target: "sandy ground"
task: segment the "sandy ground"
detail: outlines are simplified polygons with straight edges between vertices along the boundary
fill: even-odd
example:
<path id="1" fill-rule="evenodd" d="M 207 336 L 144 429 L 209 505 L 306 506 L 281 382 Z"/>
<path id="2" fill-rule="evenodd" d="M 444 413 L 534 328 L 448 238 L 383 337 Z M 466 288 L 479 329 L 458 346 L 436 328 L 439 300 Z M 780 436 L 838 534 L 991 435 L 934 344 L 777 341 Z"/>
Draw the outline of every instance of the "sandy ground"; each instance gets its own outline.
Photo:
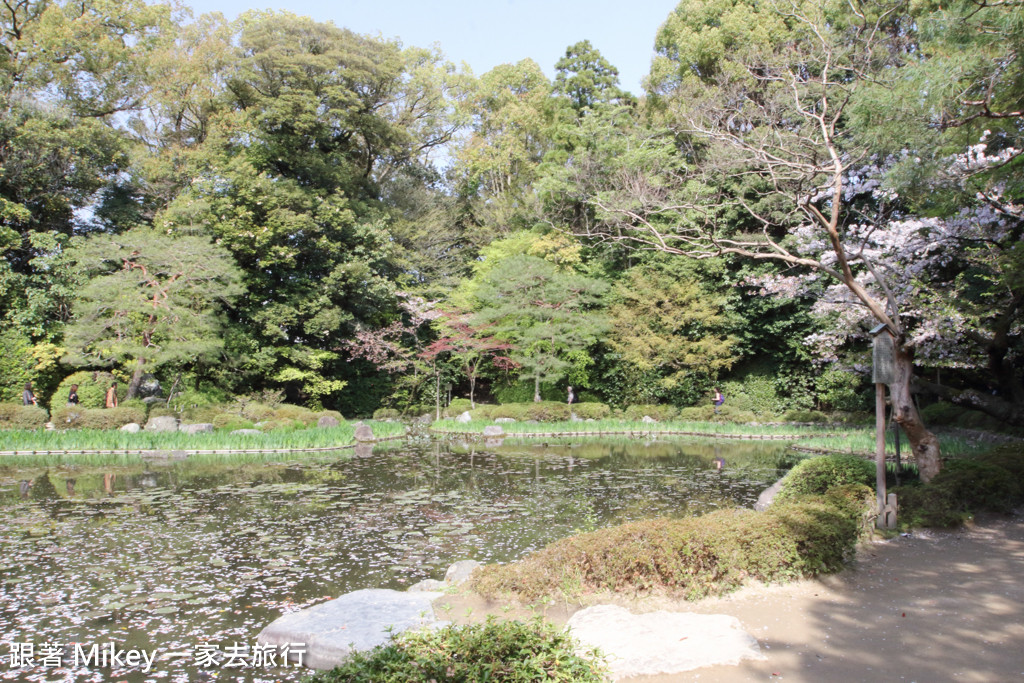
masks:
<path id="1" fill-rule="evenodd" d="M 766 658 L 730 666 L 711 666 L 672 676 L 630 678 L 637 683 L 662 683 L 672 681 L 728 682 L 757 681 L 855 682 L 912 681 L 919 683 L 950 681 L 986 682 L 1024 681 L 1024 517 L 987 519 L 955 532 L 922 531 L 864 547 L 848 571 L 822 579 L 777 586 L 752 586 L 730 596 L 693 603 L 615 601 L 639 611 L 658 609 L 734 615 L 758 641 Z M 540 612 L 553 623 L 563 623 L 575 609 L 569 605 L 518 607 L 485 602 L 464 594 L 434 603 L 438 616 L 462 622 L 478 621 L 488 613 L 520 619 Z"/>

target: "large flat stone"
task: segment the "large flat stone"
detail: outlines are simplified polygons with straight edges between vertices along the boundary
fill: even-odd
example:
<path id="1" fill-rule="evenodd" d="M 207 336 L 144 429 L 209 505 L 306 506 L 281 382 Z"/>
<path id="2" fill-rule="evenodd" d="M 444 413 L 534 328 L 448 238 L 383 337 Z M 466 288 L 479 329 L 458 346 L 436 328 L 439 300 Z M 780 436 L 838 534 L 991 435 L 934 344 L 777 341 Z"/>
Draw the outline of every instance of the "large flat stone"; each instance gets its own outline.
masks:
<path id="1" fill-rule="evenodd" d="M 598 647 L 607 655 L 613 677 L 617 680 L 640 675 L 672 675 L 711 665 L 738 664 L 741 660 L 763 658 L 755 638 L 743 630 L 738 619 L 725 615 L 708 615 L 662 611 L 636 615 L 621 607 L 609 605 L 598 605 L 577 612 L 567 623 L 572 635 L 588 648 Z"/>
<path id="2" fill-rule="evenodd" d="M 352 651 L 368 650 L 389 641 L 391 634 L 422 627 L 438 627 L 448 624 L 434 617 L 430 602 L 443 594 L 439 592 L 403 592 L 386 589 L 365 589 L 343 595 L 334 600 L 283 616 L 264 628 L 257 638 L 258 642 L 279 647 L 288 644 L 304 644 L 306 652 L 303 659 L 304 665 L 318 669 L 330 669 L 344 661 Z"/>

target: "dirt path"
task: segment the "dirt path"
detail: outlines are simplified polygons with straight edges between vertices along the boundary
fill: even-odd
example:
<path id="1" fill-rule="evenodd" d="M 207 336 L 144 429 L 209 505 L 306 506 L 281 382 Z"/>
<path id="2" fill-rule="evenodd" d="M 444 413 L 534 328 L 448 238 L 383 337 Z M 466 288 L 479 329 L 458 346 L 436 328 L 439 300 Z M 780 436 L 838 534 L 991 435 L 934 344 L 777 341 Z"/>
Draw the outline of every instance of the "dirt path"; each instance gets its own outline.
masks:
<path id="1" fill-rule="evenodd" d="M 991 683 L 1024 680 L 1024 516 L 989 520 L 956 532 L 921 531 L 866 547 L 851 568 L 838 575 L 781 586 L 753 586 L 727 597 L 695 602 L 630 605 L 634 611 L 663 609 L 735 616 L 760 643 L 765 659 L 736 665 L 707 667 L 672 676 L 628 678 L 635 683 L 687 682 L 728 683 L 748 681 L 853 682 L 914 681 L 921 683 L 960 681 Z M 487 612 L 510 617 L 527 617 L 530 613 L 462 597 L 453 600 L 446 614 L 457 621 L 478 621 Z M 549 620 L 561 624 L 574 609 L 551 605 L 543 611 Z"/>
<path id="2" fill-rule="evenodd" d="M 692 612 L 735 615 L 759 642 L 767 659 L 731 666 L 710 667 L 675 676 L 644 679 L 648 683 L 667 681 L 735 682 L 777 680 L 814 682 L 833 681 L 851 682 L 912 681 L 927 683 L 946 681 L 972 681 L 983 682 L 1024 681 L 1024 519 L 992 520 L 957 532 L 921 532 L 872 545 L 863 552 L 853 567 L 839 575 L 785 586 L 750 588 L 725 598 L 708 600 L 689 606 Z"/>

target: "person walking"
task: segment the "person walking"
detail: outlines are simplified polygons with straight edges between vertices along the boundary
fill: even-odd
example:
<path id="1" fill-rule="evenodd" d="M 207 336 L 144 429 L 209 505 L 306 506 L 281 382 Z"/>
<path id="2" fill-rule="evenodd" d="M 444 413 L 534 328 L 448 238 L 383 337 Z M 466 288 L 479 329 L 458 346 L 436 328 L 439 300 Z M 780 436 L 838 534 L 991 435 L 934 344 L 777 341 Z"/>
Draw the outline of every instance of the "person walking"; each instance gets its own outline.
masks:
<path id="1" fill-rule="evenodd" d="M 106 392 L 105 403 L 105 408 L 115 408 L 118 406 L 117 389 L 117 384 L 115 380 Z"/>
<path id="2" fill-rule="evenodd" d="M 724 403 L 724 396 L 717 387 L 714 390 L 714 399 L 713 397 L 714 412 L 716 415 L 719 411 L 719 409 Z"/>
<path id="3" fill-rule="evenodd" d="M 38 405 L 38 401 L 34 394 L 31 382 L 26 382 L 23 392 L 23 405 Z"/>

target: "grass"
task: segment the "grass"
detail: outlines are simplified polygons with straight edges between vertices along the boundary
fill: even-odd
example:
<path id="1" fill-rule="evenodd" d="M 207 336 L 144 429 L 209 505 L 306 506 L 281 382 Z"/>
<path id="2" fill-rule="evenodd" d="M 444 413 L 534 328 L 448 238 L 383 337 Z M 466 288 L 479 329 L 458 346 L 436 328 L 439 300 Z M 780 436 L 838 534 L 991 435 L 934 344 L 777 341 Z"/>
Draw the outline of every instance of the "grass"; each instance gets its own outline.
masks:
<path id="1" fill-rule="evenodd" d="M 616 419 L 604 419 L 591 422 L 565 421 L 529 423 L 525 422 L 504 423 L 500 424 L 506 434 L 593 434 L 623 432 L 642 432 L 646 433 L 677 432 L 743 437 L 764 436 L 784 436 L 801 437 L 820 436 L 835 433 L 837 428 L 777 424 L 767 425 L 721 422 L 694 422 L 672 421 L 651 423 Z M 464 423 L 449 419 L 442 419 L 432 424 L 432 430 L 465 433 L 482 433 L 484 427 L 496 424 L 488 420 L 474 420 Z"/>
<path id="2" fill-rule="evenodd" d="M 112 430 L 99 430 L 37 431 L 13 430 L 3 432 L 1 450 L 6 451 L 94 451 L 195 450 L 209 451 L 230 450 L 260 450 L 279 449 L 298 450 L 349 446 L 354 442 L 354 427 L 347 422 L 336 427 L 276 430 L 250 435 L 232 434 L 227 430 L 204 434 L 187 434 L 179 432 L 145 432 L 131 433 Z M 401 423 L 369 422 L 376 439 L 402 437 L 406 431 Z M 3 460 L 12 456 L 0 456 Z"/>
<path id="3" fill-rule="evenodd" d="M 800 447 L 813 448 L 838 453 L 874 454 L 876 446 L 876 436 L 873 428 L 858 428 L 845 431 L 840 435 L 813 436 L 800 441 Z M 959 457 L 981 453 L 992 448 L 992 444 L 979 439 L 969 439 L 959 436 L 937 433 L 943 457 Z M 886 453 L 895 456 L 895 442 L 891 430 L 886 430 Z M 904 434 L 901 438 L 901 453 L 903 457 L 912 455 L 909 443 Z"/>

